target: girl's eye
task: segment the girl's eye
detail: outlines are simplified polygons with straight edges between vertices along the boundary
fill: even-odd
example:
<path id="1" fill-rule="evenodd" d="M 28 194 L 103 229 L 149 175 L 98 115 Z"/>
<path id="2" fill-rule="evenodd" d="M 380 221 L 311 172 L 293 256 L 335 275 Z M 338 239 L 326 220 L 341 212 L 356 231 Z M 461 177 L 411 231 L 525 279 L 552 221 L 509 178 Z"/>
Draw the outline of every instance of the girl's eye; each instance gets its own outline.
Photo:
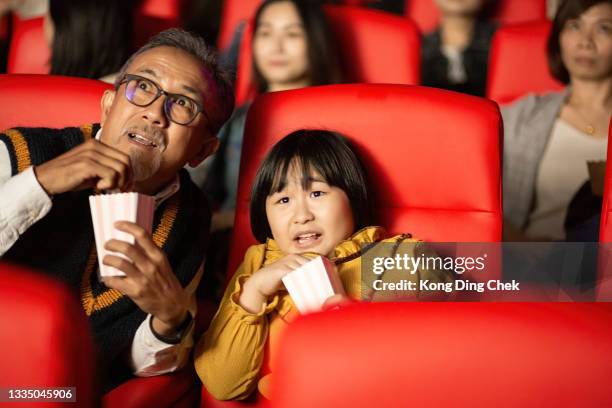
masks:
<path id="1" fill-rule="evenodd" d="M 315 197 L 320 197 L 324 195 L 325 193 L 322 191 L 313 191 L 312 193 L 311 191 L 311 196 L 317 198 Z"/>
<path id="2" fill-rule="evenodd" d="M 283 197 L 278 200 L 277 201 L 278 204 L 285 204 L 289 202 L 289 198 L 287 197 Z"/>

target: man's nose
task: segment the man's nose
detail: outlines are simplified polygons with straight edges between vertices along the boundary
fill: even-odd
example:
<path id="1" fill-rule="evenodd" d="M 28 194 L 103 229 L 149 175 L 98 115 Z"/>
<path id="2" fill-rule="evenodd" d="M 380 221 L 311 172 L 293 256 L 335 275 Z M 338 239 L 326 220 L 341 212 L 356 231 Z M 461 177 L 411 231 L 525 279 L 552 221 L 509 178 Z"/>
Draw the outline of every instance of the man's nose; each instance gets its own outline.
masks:
<path id="1" fill-rule="evenodd" d="M 143 108 L 144 110 L 141 116 L 151 124 L 160 127 L 167 127 L 169 123 L 169 120 L 166 115 L 164 104 L 165 106 L 166 96 L 161 94 L 154 102 L 147 106 Z"/>

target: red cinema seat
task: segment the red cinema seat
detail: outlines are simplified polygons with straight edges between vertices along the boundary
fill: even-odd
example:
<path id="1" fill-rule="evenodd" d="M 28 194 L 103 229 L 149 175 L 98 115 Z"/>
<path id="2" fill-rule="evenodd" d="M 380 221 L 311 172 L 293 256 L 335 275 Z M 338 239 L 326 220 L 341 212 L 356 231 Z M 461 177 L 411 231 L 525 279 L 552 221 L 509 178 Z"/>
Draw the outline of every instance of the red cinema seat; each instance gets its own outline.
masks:
<path id="1" fill-rule="evenodd" d="M 427 87 L 383 84 L 348 84 L 306 88 L 290 91 L 269 93 L 259 96 L 251 107 L 247 117 L 237 196 L 236 215 L 228 272 L 232 274 L 242 260 L 247 247 L 256 243 L 251 233 L 249 218 L 249 194 L 256 171 L 263 158 L 273 144 L 292 131 L 303 128 L 323 128 L 337 131 L 347 136 L 353 143 L 367 170 L 375 202 L 376 221 L 392 233 L 409 232 L 422 240 L 444 242 L 495 242 L 500 240 L 502 223 L 501 203 L 500 136 L 501 117 L 497 106 L 488 100 Z"/>
<path id="2" fill-rule="evenodd" d="M 381 83 L 418 84 L 420 79 L 420 37 L 416 26 L 409 20 L 383 12 L 356 7 L 340 6 L 326 6 L 325 10 L 330 26 L 335 37 L 346 83 Z M 252 28 L 247 28 L 241 44 L 236 85 L 236 102 L 237 106 L 253 98 L 255 91 L 252 84 L 251 62 L 252 58 Z"/>
<path id="3" fill-rule="evenodd" d="M 494 36 L 489 57 L 489 67 L 487 89 L 487 97 L 496 101 L 500 104 L 506 104 L 529 93 L 541 93 L 563 89 L 564 85 L 555 79 L 549 71 L 546 50 L 547 39 L 551 28 L 551 23 L 546 21 L 504 26 L 499 29 Z"/>
<path id="4" fill-rule="evenodd" d="M 80 78 L 45 75 L 17 74 L 13 75 L 0 75 L 0 130 L 18 126 L 41 127 L 56 127 L 77 126 L 85 123 L 100 122 L 100 100 L 104 91 L 113 87 L 100 81 Z"/>
<path id="5" fill-rule="evenodd" d="M 105 89 L 112 89 L 111 85 L 96 80 L 46 75 L 0 75 L 0 128 L 4 129 L 17 126 L 27 126 L 56 127 L 77 126 L 86 123 L 98 122 L 100 118 L 100 100 Z M 150 406 L 163 407 L 191 407 L 197 401 L 199 390 L 192 367 L 188 367 L 178 373 L 147 378 L 139 378 L 128 381 L 105 395 L 104 406 L 125 408 Z"/>
<path id="6" fill-rule="evenodd" d="M 4 403 L 8 402 L 6 388 L 25 389 L 59 387 L 76 387 L 76 402 L 34 403 L 33 401 L 16 403 L 15 406 L 63 407 L 67 405 L 81 407 L 93 407 L 96 399 L 94 386 L 95 364 L 93 343 L 86 317 L 78 300 L 64 285 L 41 274 L 30 271 L 24 268 L 0 263 L 0 321 L 2 328 L 0 332 L 0 386 Z"/>
<path id="7" fill-rule="evenodd" d="M 257 9 L 262 2 L 262 0 L 224 0 L 223 5 L 219 32 L 217 46 L 219 50 L 224 50 L 229 46 L 233 36 L 238 26 L 241 22 L 246 23 L 252 19 Z"/>
<path id="8" fill-rule="evenodd" d="M 612 138 L 612 118 L 609 126 L 607 159 L 606 166 L 606 172 L 604 182 L 604 193 L 602 205 L 600 225 L 600 246 L 598 264 L 598 272 L 596 298 L 601 301 L 612 302 L 612 166 L 608 164 L 612 162 L 612 145 L 610 141 Z"/>
<path id="9" fill-rule="evenodd" d="M 7 73 L 12 74 L 20 73 L 35 74 L 47 74 L 50 70 L 49 62 L 51 56 L 51 52 L 44 37 L 43 26 L 44 17 L 40 17 L 22 20 L 15 16 L 13 19 L 13 32 L 9 48 L 9 52 L 7 66 Z"/>
<path id="10" fill-rule="evenodd" d="M 360 304 L 335 311 L 302 316 L 289 326 L 280 343 L 277 364 L 273 367 L 271 406 L 299 408 L 322 407 L 484 407 L 511 408 L 562 407 L 612 407 L 612 395 L 609 391 L 609 380 L 612 374 L 612 310 L 607 303 L 475 303 L 378 303 Z"/>
<path id="11" fill-rule="evenodd" d="M 135 11 L 134 21 L 133 42 L 136 49 L 145 44 L 149 38 L 166 29 L 180 26 L 180 20 L 181 0 L 143 0 Z"/>
<path id="12" fill-rule="evenodd" d="M 605 178 L 604 197 L 602 209 L 600 229 L 600 242 L 612 243 L 612 166 L 607 165 Z M 607 160 L 607 164 L 612 162 L 612 145 L 610 141 L 612 138 L 612 118 L 609 127 Z"/>
<path id="13" fill-rule="evenodd" d="M 544 19 L 547 17 L 546 10 L 546 0 L 498 0 L 499 5 L 493 18 L 503 24 L 507 24 L 525 22 Z M 432 31 L 437 27 L 440 16 L 439 8 L 435 5 L 435 0 L 405 0 L 404 14 L 415 22 L 423 33 L 428 33 Z"/>

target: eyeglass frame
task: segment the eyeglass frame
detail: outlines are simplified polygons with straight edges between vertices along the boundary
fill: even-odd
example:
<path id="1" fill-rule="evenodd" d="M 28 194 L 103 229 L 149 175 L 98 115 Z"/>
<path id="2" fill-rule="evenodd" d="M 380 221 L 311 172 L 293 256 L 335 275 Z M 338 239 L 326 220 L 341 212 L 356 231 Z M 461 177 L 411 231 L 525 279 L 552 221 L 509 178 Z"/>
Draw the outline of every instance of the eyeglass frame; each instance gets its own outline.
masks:
<path id="1" fill-rule="evenodd" d="M 163 104 L 164 108 L 164 114 L 170 121 L 179 125 L 188 125 L 193 122 L 200 112 L 204 114 L 208 122 L 210 122 L 209 116 L 200 104 L 192 98 L 182 94 L 168 92 L 163 89 L 154 81 L 148 78 L 138 75 L 125 73 L 123 77 L 117 84 L 116 90 L 118 90 L 122 84 L 126 84 L 124 94 L 127 101 L 136 106 L 145 107 L 152 105 L 161 95 L 167 96 Z M 168 112 L 167 101 L 172 100 L 168 97 L 176 97 L 189 99 L 193 102 L 197 109 L 193 117 L 189 122 L 181 123 L 175 121 Z M 144 80 L 153 84 L 157 91 L 155 96 L 149 103 L 142 105 L 133 102 L 127 95 L 127 83 L 132 80 Z"/>

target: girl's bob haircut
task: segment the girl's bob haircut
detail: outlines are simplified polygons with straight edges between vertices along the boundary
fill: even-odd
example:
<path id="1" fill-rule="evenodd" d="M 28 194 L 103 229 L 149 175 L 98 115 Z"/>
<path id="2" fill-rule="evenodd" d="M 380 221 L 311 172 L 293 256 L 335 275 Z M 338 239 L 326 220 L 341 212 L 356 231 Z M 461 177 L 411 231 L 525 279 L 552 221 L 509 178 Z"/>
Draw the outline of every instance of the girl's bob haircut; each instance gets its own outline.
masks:
<path id="1" fill-rule="evenodd" d="M 325 130 L 297 130 L 286 136 L 274 145 L 261 164 L 254 181 L 251 193 L 250 210 L 251 230 L 256 239 L 263 243 L 269 238 L 273 238 L 266 214 L 266 200 L 269 195 L 282 191 L 287 183 L 287 174 L 292 167 L 301 171 L 302 186 L 305 190 L 310 187 L 312 171 L 318 173 L 328 184 L 344 191 L 350 203 L 356 231 L 371 224 L 371 212 L 366 173 L 361 163 L 345 138 L 337 133 Z"/>

